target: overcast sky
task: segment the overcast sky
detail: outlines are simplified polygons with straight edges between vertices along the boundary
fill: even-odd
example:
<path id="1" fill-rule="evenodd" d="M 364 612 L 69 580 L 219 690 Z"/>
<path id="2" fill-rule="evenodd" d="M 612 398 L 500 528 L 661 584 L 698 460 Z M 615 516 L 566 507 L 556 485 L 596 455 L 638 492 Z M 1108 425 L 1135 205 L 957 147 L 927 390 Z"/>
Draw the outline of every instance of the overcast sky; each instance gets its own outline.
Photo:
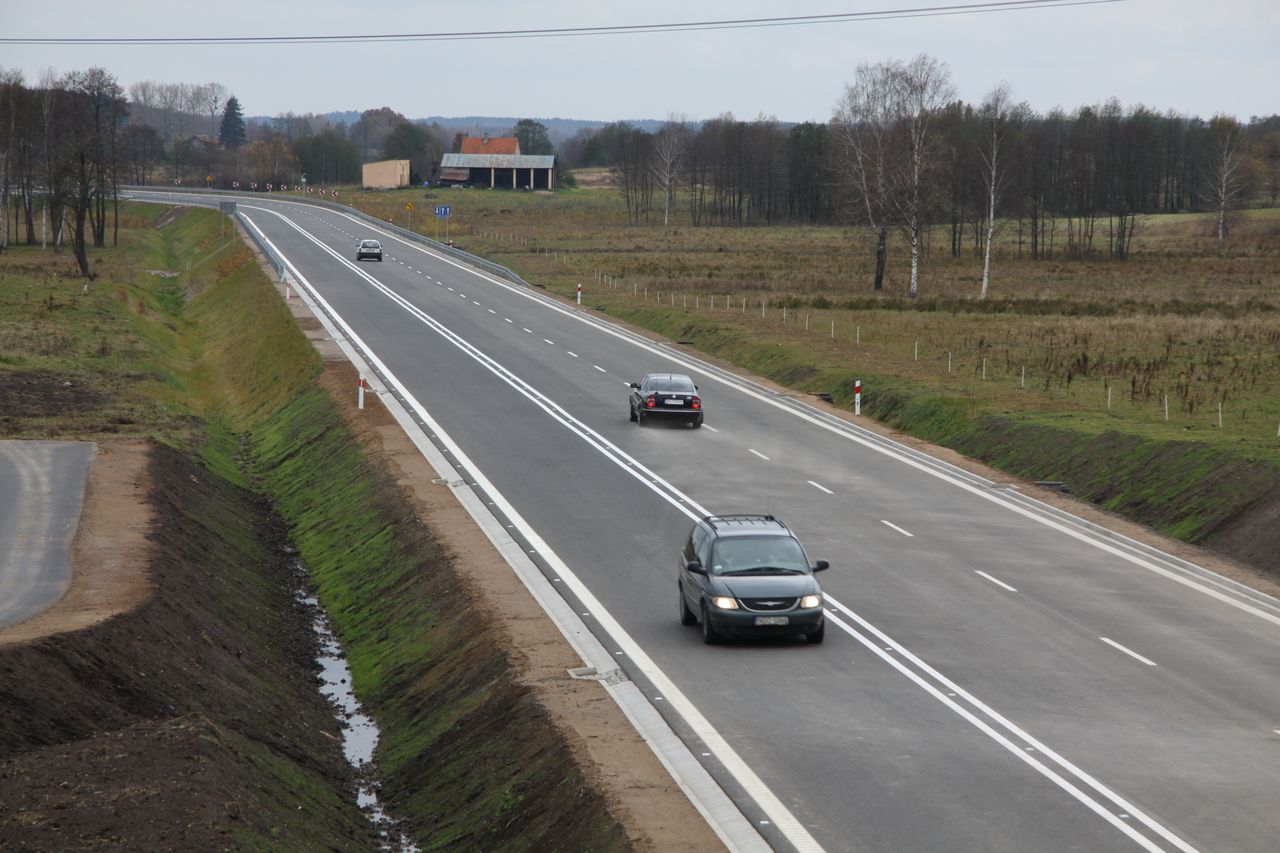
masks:
<path id="1" fill-rule="evenodd" d="M 1110 98 L 1207 117 L 1223 112 L 1243 119 L 1280 112 L 1280 2 L 1276 0 L 1126 0 L 1107 4 L 914 19 L 662 34 L 362 45 L 138 46 L 0 45 L 0 67 L 20 69 L 32 85 L 47 67 L 60 73 L 99 65 L 112 72 L 125 88 L 135 81 L 222 83 L 239 98 L 246 116 L 390 107 L 410 117 L 494 115 L 605 120 L 663 118 L 675 113 L 699 120 L 729 112 L 744 120 L 768 115 L 784 121 L 825 121 L 858 63 L 927 53 L 948 64 L 960 97 L 976 102 L 1001 79 L 1038 111 L 1098 103 Z M 639 24 L 848 12 L 939 5 L 947 0 L 793 0 L 785 4 L 755 0 L 665 0 L 620 4 L 566 0 L 465 2 L 228 0 L 212 3 L 82 0 L 28 3 L 0 0 L 1 37 L 279 36 L 427 32 Z"/>

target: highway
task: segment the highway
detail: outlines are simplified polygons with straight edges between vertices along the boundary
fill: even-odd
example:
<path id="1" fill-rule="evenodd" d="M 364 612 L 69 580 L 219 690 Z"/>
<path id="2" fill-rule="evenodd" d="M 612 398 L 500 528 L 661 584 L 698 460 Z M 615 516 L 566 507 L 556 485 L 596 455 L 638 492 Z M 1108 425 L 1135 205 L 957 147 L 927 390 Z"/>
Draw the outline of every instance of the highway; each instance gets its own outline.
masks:
<path id="1" fill-rule="evenodd" d="M 607 317 L 471 269 L 338 211 L 259 197 L 240 201 L 240 211 L 289 262 L 293 274 L 374 357 L 387 380 L 428 415 L 427 431 L 541 567 L 774 849 L 988 851 L 1275 850 L 1280 831 L 1280 603 L 899 445 L 610 323 Z M 695 516 L 733 512 L 772 512 L 797 531 L 811 557 L 832 562 L 822 581 L 829 618 L 826 642 L 702 644 L 698 630 L 678 625 L 675 556 Z M 689 374 L 699 384 L 707 412 L 704 429 L 635 425 L 626 418 L 627 383 L 662 370 Z M 383 241 L 384 263 L 354 262 L 355 242 L 369 236 Z"/>
<path id="2" fill-rule="evenodd" d="M 72 580 L 71 546 L 77 526 L 94 449 L 90 442 L 0 441 L 0 629 L 21 622 L 46 610 L 62 596 Z"/>

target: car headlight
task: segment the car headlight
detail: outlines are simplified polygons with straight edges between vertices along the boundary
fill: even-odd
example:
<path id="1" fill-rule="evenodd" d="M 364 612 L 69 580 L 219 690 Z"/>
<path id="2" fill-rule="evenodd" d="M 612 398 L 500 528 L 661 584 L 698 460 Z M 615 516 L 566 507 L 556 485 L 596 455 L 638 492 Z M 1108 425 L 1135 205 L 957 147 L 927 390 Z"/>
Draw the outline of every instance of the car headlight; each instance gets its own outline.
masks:
<path id="1" fill-rule="evenodd" d="M 800 603 L 800 608 L 809 609 L 819 607 L 821 604 L 822 597 L 819 593 L 812 595 L 807 595 L 802 597 Z"/>
<path id="2" fill-rule="evenodd" d="M 727 596 L 716 596 L 711 599 L 714 606 L 720 609 L 731 610 L 738 609 L 738 604 L 735 598 Z"/>

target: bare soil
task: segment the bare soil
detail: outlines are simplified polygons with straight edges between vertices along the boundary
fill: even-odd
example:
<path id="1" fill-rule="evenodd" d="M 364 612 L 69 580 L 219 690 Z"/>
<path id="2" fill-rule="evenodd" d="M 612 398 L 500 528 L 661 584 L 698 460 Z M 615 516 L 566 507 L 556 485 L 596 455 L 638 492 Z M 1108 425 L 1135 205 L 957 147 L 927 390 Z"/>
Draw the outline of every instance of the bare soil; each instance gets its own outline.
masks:
<path id="1" fill-rule="evenodd" d="M 377 848 L 375 834 L 354 804 L 352 773 L 341 757 L 337 721 L 315 686 L 316 641 L 306 612 L 293 598 L 301 578 L 281 547 L 284 529 L 267 504 L 171 448 L 131 444 L 99 446 L 74 553 L 73 582 L 67 595 L 44 615 L 7 631 L 0 652 L 0 850 L 211 850 L 271 846 L 280 850 Z"/>

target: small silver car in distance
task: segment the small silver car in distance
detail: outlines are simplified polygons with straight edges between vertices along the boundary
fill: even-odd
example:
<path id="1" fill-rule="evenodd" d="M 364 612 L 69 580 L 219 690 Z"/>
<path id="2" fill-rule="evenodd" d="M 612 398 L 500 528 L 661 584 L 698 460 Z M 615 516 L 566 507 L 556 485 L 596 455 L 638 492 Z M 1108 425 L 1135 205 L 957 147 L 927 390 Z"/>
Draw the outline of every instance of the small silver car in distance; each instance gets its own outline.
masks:
<path id="1" fill-rule="evenodd" d="M 381 262 L 383 258 L 382 255 L 382 248 L 379 241 L 371 239 L 363 239 L 358 245 L 356 253 L 356 260 L 372 259 Z"/>

